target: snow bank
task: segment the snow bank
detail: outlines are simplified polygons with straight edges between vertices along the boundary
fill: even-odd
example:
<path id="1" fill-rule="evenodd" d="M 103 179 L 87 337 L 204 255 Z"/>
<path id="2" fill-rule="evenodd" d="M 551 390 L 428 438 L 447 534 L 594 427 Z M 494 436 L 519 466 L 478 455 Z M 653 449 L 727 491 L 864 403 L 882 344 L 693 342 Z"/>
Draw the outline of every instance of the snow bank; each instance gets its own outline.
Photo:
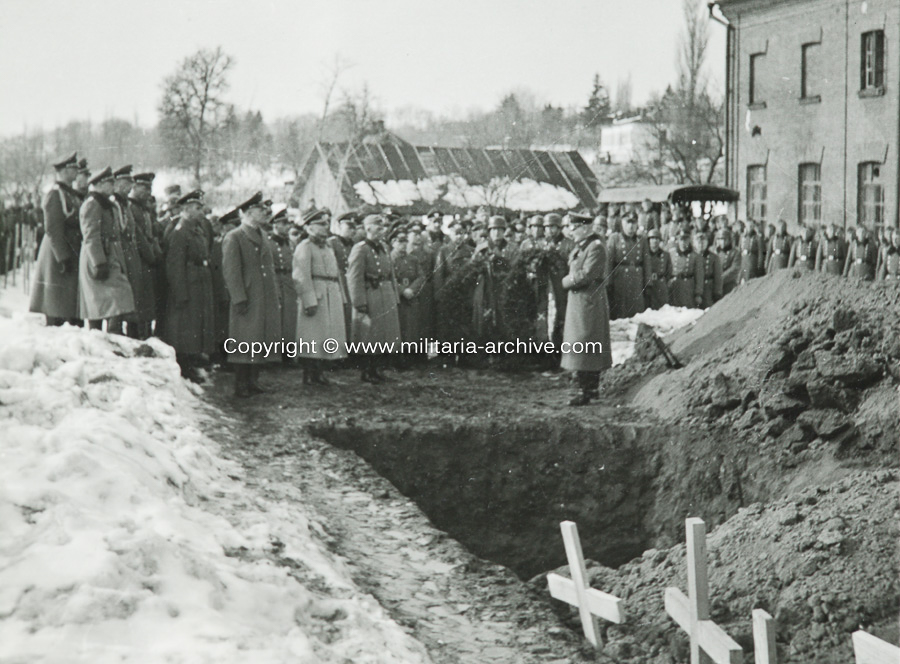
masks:
<path id="1" fill-rule="evenodd" d="M 613 365 L 621 364 L 631 357 L 634 351 L 634 345 L 639 322 L 650 326 L 661 338 L 681 328 L 692 324 L 704 313 L 704 309 L 693 309 L 666 305 L 658 310 L 648 309 L 630 318 L 611 321 L 611 334 Z"/>
<path id="2" fill-rule="evenodd" d="M 507 178 L 494 178 L 486 185 L 471 185 L 461 176 L 445 176 L 441 175 L 419 180 L 361 181 L 353 185 L 358 196 L 368 204 L 400 207 L 412 205 L 420 201 L 431 204 L 441 199 L 456 207 L 474 207 L 486 205 L 514 210 L 535 211 L 545 211 L 576 208 L 579 204 L 579 198 L 566 189 L 546 182 L 539 182 L 526 178 L 514 181 Z"/>
<path id="3" fill-rule="evenodd" d="M 45 328 L 31 316 L 0 317 L 0 553 L 0 660 L 7 664 L 23 662 L 253 662 L 425 662 L 424 649 L 388 618 L 375 600 L 356 589 L 347 570 L 321 544 L 321 528 L 295 505 L 269 502 L 235 479 L 240 467 L 217 456 L 217 446 L 198 429 L 205 408 L 180 378 L 172 349 L 154 338 L 144 343 L 74 328 Z"/>

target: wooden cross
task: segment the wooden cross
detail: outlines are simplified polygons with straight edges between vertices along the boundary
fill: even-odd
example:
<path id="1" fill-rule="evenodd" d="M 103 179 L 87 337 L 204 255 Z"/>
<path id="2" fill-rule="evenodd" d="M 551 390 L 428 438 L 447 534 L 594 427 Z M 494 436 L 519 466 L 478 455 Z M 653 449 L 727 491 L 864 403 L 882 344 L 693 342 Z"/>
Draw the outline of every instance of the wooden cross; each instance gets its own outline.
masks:
<path id="1" fill-rule="evenodd" d="M 755 664 L 776 664 L 775 627 L 774 618 L 768 613 L 761 609 L 754 609 L 752 612 L 752 625 L 754 645 L 754 654 Z"/>
<path id="2" fill-rule="evenodd" d="M 553 573 L 547 575 L 548 583 L 551 596 L 578 608 L 585 636 L 597 648 L 603 644 L 600 635 L 598 616 L 620 625 L 625 618 L 621 599 L 609 594 L 589 587 L 587 580 L 587 573 L 576 523 L 569 521 L 565 521 L 560 524 L 570 571 L 571 580 Z"/>
<path id="3" fill-rule="evenodd" d="M 689 634 L 690 642 L 691 664 L 701 664 L 711 661 L 717 664 L 740 664 L 742 660 L 742 648 L 709 618 L 709 603 L 706 558 L 705 523 L 700 518 L 688 518 L 686 522 L 687 550 L 688 597 L 678 588 L 668 587 L 665 591 L 665 610 L 682 629 Z"/>
<path id="4" fill-rule="evenodd" d="M 900 648 L 882 640 L 862 630 L 858 630 L 852 634 L 852 640 L 856 664 L 897 664 L 900 660 Z"/>

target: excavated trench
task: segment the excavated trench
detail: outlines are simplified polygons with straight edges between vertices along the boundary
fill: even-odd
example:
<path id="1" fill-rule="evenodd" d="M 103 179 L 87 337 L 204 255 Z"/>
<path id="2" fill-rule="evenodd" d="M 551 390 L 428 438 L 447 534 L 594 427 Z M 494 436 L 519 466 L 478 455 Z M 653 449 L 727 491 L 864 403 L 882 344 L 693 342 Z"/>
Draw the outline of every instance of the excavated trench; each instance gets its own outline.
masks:
<path id="1" fill-rule="evenodd" d="M 613 568 L 635 557 L 658 542 L 657 515 L 678 508 L 660 509 L 666 481 L 661 475 L 668 449 L 688 446 L 687 434 L 672 427 L 623 421 L 610 415 L 609 421 L 587 425 L 563 417 L 539 420 L 485 421 L 447 426 L 411 426 L 399 423 L 364 423 L 357 420 L 311 422 L 308 431 L 335 446 L 355 451 L 404 494 L 415 501 L 432 522 L 477 555 L 506 566 L 525 579 L 566 563 L 558 523 L 567 519 L 577 521 L 585 555 Z"/>

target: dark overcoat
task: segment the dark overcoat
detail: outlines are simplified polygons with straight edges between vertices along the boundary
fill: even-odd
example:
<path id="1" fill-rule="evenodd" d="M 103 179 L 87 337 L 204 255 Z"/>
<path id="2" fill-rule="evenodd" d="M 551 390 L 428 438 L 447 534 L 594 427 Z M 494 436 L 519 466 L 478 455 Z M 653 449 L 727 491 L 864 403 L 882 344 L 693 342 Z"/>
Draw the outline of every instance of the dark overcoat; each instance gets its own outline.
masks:
<path id="1" fill-rule="evenodd" d="M 605 283 L 608 270 L 606 249 L 602 240 L 597 235 L 590 235 L 576 245 L 569 257 L 569 273 L 562 279 L 562 285 L 568 292 L 566 315 L 563 336 L 563 344 L 572 344 L 578 342 L 601 342 L 603 352 L 563 352 L 560 367 L 572 371 L 601 371 L 612 366 L 609 308 Z"/>
<path id="2" fill-rule="evenodd" d="M 187 354 L 212 354 L 215 349 L 215 327 L 214 323 L 212 277 L 209 252 L 204 233 L 196 222 L 183 221 L 171 232 L 166 260 L 166 272 L 168 285 L 166 322 L 163 337 L 177 352 Z"/>
<path id="3" fill-rule="evenodd" d="M 244 224 L 226 234 L 223 243 L 223 276 L 230 299 L 229 335 L 238 344 L 245 342 L 273 343 L 282 341 L 280 291 L 276 279 L 272 242 L 259 230 Z M 261 354 L 229 352 L 228 359 L 234 363 L 260 363 L 280 361 L 282 355 L 273 352 L 267 357 Z M 248 302 L 248 310 L 243 314 L 239 312 L 239 304 Z"/>
<path id="4" fill-rule="evenodd" d="M 644 240 L 638 236 L 629 237 L 621 233 L 615 233 L 609 238 L 607 252 L 611 274 L 611 307 L 613 319 L 626 318 L 633 316 L 646 308 L 643 292 L 645 252 Z"/>

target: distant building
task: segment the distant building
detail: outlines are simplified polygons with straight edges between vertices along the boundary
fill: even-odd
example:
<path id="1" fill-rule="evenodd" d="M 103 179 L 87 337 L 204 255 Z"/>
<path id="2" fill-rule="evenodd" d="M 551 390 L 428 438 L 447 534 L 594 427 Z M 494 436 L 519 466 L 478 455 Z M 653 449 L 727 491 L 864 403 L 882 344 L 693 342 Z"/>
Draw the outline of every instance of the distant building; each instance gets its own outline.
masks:
<path id="1" fill-rule="evenodd" d="M 450 213 L 484 205 L 499 211 L 541 212 L 577 208 L 594 208 L 597 204 L 598 183 L 594 174 L 577 151 L 553 151 L 518 149 L 475 149 L 414 146 L 399 139 L 382 142 L 342 143 L 316 143 L 302 168 L 294 195 L 302 209 L 312 201 L 321 206 L 328 206 L 335 214 L 369 205 L 390 207 L 395 210 L 412 214 L 421 214 L 433 209 Z"/>
<path id="2" fill-rule="evenodd" d="M 640 116 L 630 118 L 616 119 L 612 124 L 604 125 L 601 129 L 600 152 L 598 156 L 598 163 L 625 164 L 634 161 L 644 162 L 648 159 L 656 139 L 651 124 Z"/>
<path id="3" fill-rule="evenodd" d="M 773 223 L 782 218 L 793 228 L 806 223 L 837 223 L 844 226 L 860 224 L 870 228 L 898 225 L 898 201 L 900 190 L 900 1 L 890 0 L 719 0 L 718 5 L 730 24 L 727 50 L 726 185 L 740 190 L 746 217 Z"/>

